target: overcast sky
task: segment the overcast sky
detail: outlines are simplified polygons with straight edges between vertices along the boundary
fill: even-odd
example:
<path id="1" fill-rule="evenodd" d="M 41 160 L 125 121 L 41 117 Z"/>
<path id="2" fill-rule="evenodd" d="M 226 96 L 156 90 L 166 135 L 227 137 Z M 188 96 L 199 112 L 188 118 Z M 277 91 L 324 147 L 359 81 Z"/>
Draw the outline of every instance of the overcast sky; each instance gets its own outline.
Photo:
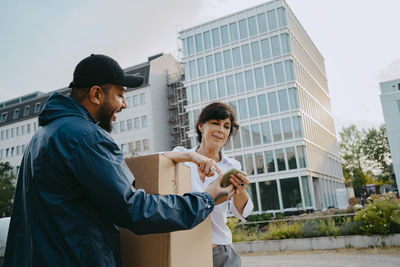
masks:
<path id="1" fill-rule="evenodd" d="M 81 59 L 92 53 L 103 53 L 115 58 L 123 68 L 147 61 L 147 57 L 162 52 L 176 54 L 177 46 L 177 30 L 185 29 L 265 2 L 260 0 L 157 0 L 135 1 L 80 0 L 56 1 L 0 0 L 0 102 L 36 91 L 47 92 L 67 86 L 71 82 L 73 69 Z M 333 113 L 337 129 L 355 122 L 360 127 L 370 127 L 384 123 L 380 100 L 379 82 L 400 78 L 400 47 L 399 20 L 400 0 L 285 0 L 289 5 L 325 59 Z"/>

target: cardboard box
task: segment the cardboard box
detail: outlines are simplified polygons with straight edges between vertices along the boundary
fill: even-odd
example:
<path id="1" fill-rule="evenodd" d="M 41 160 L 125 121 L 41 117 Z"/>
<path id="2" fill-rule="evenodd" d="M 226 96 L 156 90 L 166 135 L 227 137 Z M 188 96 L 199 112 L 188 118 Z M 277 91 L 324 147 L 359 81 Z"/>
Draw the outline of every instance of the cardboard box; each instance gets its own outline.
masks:
<path id="1" fill-rule="evenodd" d="M 133 234 L 129 229 L 120 228 L 121 249 L 122 267 L 128 267 L 132 266 L 139 267 L 184 267 L 188 266 L 197 267 L 212 266 L 211 223 L 210 216 L 205 221 L 194 228 L 190 230 L 161 234 L 140 235 Z M 191 191 L 190 168 L 181 164 L 176 164 L 171 160 L 166 157 L 159 154 L 126 159 L 126 163 L 136 178 L 135 187 L 145 189 L 147 193 L 156 194 L 183 194 Z"/>

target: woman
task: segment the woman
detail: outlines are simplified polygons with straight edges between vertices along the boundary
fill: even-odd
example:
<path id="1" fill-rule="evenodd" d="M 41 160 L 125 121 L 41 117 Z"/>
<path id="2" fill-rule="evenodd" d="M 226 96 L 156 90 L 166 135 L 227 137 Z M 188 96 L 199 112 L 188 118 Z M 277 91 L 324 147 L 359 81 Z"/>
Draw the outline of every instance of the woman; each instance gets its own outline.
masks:
<path id="1" fill-rule="evenodd" d="M 171 152 L 163 154 L 177 162 L 182 162 L 191 168 L 191 177 L 192 191 L 204 191 L 207 186 L 218 179 L 220 175 L 233 168 L 241 169 L 241 164 L 236 160 L 231 158 L 227 158 L 221 150 L 230 135 L 235 134 L 239 127 L 236 121 L 235 115 L 231 107 L 222 103 L 217 102 L 207 105 L 201 112 L 196 127 L 197 136 L 200 146 L 191 149 L 187 149 L 182 147 L 177 147 Z M 230 182 L 236 189 L 235 195 L 229 200 L 216 206 L 211 214 L 212 230 L 213 262 L 214 266 L 240 266 L 241 262 L 240 258 L 236 253 L 232 246 L 232 235 L 226 223 L 228 206 L 235 217 L 244 220 L 252 211 L 254 206 L 246 191 L 247 186 L 250 182 L 248 178 L 239 173 L 235 175 L 231 175 Z"/>

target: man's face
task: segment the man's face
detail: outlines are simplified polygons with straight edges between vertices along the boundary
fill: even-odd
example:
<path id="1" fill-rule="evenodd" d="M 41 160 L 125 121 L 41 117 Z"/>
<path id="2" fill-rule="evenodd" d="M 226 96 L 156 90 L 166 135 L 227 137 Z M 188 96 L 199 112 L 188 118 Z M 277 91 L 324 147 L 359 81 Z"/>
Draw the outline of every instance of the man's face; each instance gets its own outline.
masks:
<path id="1" fill-rule="evenodd" d="M 104 129 L 108 132 L 112 132 L 112 124 L 116 119 L 116 113 L 122 111 L 122 109 L 126 108 L 126 102 L 124 96 L 125 89 L 121 86 L 115 85 L 111 85 L 109 89 L 105 93 L 105 98 L 103 103 L 101 106 L 97 115 L 98 121 L 98 125 Z"/>

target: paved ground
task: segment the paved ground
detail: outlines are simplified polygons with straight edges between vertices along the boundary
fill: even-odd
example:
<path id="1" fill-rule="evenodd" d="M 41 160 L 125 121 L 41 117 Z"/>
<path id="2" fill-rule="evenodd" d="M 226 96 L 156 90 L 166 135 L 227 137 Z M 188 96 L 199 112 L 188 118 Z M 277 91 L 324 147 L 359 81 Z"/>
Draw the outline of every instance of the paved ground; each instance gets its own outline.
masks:
<path id="1" fill-rule="evenodd" d="M 242 267 L 262 267 L 266 266 L 281 267 L 324 266 L 330 266 L 328 267 L 338 266 L 342 267 L 346 266 L 357 267 L 355 266 L 365 267 L 374 266 L 383 267 L 400 266 L 400 247 L 394 248 L 379 248 L 357 249 L 322 250 L 316 251 L 298 251 L 266 253 L 241 254 L 242 263 Z"/>

